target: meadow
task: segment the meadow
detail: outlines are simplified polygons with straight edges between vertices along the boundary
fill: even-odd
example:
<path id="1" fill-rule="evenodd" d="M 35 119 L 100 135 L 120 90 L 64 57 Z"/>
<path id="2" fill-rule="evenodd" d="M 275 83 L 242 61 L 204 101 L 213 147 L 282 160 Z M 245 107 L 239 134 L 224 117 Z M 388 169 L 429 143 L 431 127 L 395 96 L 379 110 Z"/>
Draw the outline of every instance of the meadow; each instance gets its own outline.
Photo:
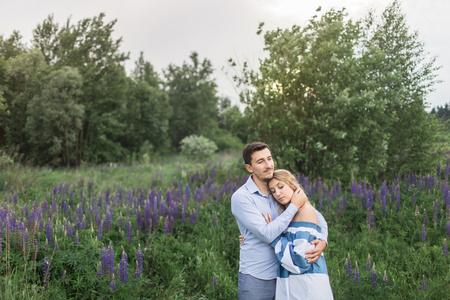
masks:
<path id="1" fill-rule="evenodd" d="M 175 156 L 147 164 L 86 166 L 70 169 L 30 168 L 0 160 L 0 274 L 0 293 L 4 299 L 236 299 L 239 254 L 238 229 L 230 210 L 230 195 L 248 179 L 237 153 L 216 155 L 211 161 L 202 163 Z M 337 180 L 323 181 L 299 174 L 298 177 L 316 208 L 322 212 L 329 225 L 328 245 L 325 252 L 332 289 L 336 299 L 448 299 L 450 294 L 450 267 L 447 241 L 450 233 L 449 163 L 430 174 L 395 175 L 393 180 L 370 183 L 358 178 L 346 187 Z"/>

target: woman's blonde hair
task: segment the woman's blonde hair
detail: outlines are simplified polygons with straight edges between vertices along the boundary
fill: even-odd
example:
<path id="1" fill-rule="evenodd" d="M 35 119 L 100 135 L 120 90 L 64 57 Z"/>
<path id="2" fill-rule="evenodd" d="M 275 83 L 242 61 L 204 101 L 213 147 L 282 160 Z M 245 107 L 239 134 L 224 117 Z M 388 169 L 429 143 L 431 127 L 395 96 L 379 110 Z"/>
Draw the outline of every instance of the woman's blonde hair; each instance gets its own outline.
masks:
<path id="1" fill-rule="evenodd" d="M 271 180 L 274 179 L 281 181 L 285 183 L 291 188 L 295 191 L 298 187 L 304 191 L 303 187 L 301 185 L 293 174 L 287 170 L 283 169 L 278 169 L 273 172 L 273 177 Z M 284 208 L 280 205 L 279 204 L 279 208 L 283 209 Z M 270 181 L 270 180 L 269 180 L 268 185 Z"/>
<path id="2" fill-rule="evenodd" d="M 300 188 L 303 190 L 302 186 L 300 184 L 292 173 L 287 170 L 283 169 L 278 169 L 280 170 L 275 170 L 273 173 L 273 178 L 271 179 L 275 179 L 284 182 L 294 190 L 298 189 L 296 188 Z"/>

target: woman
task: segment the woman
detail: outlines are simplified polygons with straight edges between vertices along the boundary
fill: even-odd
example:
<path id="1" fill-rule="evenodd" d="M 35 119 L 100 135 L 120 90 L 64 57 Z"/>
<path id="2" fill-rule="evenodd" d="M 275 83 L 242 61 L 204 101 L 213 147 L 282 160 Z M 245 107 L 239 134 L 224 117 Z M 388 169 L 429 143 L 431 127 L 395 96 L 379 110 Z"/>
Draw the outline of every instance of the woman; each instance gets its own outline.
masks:
<path id="1" fill-rule="evenodd" d="M 325 260 L 323 254 L 315 263 L 309 264 L 305 258 L 305 252 L 315 247 L 309 243 L 313 240 L 321 238 L 321 228 L 318 224 L 317 217 L 313 206 L 307 201 L 299 210 L 292 220 L 286 231 L 271 243 L 280 262 L 277 278 L 276 293 L 276 299 L 333 299 L 332 293 Z M 272 179 L 267 183 L 270 191 L 282 210 L 287 207 L 294 192 L 298 188 L 302 189 L 294 176 L 288 170 L 275 170 Z M 271 216 L 265 216 L 267 222 L 272 221 Z"/>

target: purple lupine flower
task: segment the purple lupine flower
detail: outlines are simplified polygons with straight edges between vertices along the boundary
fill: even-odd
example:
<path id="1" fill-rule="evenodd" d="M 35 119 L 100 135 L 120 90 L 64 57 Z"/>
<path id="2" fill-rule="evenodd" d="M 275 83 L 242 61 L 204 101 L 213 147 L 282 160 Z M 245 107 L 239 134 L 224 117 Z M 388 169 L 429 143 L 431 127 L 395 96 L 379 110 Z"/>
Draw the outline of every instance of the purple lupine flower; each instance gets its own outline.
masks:
<path id="1" fill-rule="evenodd" d="M 188 200 L 189 200 L 191 196 L 190 193 L 190 189 L 188 184 L 186 184 L 185 193 L 186 196 Z"/>
<path id="2" fill-rule="evenodd" d="M 196 213 L 195 208 L 194 210 L 190 210 L 189 219 L 192 225 L 196 225 Z"/>
<path id="3" fill-rule="evenodd" d="M 213 286 L 217 286 L 217 282 L 216 277 L 215 275 L 213 278 Z"/>
<path id="4" fill-rule="evenodd" d="M 126 224 L 127 238 L 130 244 L 131 243 L 133 242 L 133 235 L 134 235 L 130 220 L 128 220 Z"/>
<path id="5" fill-rule="evenodd" d="M 0 228 L 0 258 L 2 254 L 2 241 L 3 243 L 2 236 L 3 228 Z M 5 185 L 6 187 L 6 182 Z"/>
<path id="6" fill-rule="evenodd" d="M 55 238 L 54 250 L 59 250 L 59 247 L 56 235 Z"/>
<path id="7" fill-rule="evenodd" d="M 142 224 L 142 214 L 140 209 L 139 206 L 137 212 L 136 217 L 136 221 L 137 229 L 141 229 L 142 230 L 141 226 Z"/>
<path id="8" fill-rule="evenodd" d="M 47 260 L 47 257 L 44 257 L 43 264 L 43 271 L 44 285 L 47 286 L 49 281 L 50 262 L 51 261 Z"/>
<path id="9" fill-rule="evenodd" d="M 113 273 L 111 278 L 110 285 L 110 289 L 112 293 L 114 293 L 116 289 L 116 286 L 114 274 Z"/>
<path id="10" fill-rule="evenodd" d="M 64 270 L 63 274 L 60 279 L 64 281 L 66 278 L 66 270 Z"/>
<path id="11" fill-rule="evenodd" d="M 127 255 L 123 248 L 122 249 L 122 257 L 120 263 L 120 281 L 126 284 L 128 279 L 127 272 Z"/>
<path id="12" fill-rule="evenodd" d="M 46 235 L 47 239 L 51 245 L 52 237 L 52 227 L 49 219 L 46 226 Z"/>
<path id="13" fill-rule="evenodd" d="M 183 196 L 182 214 L 182 224 L 185 224 L 186 215 L 187 201 L 185 196 Z"/>
<path id="14" fill-rule="evenodd" d="M 443 255 L 446 257 L 448 257 L 448 249 L 447 242 L 448 241 L 444 240 L 443 247 Z"/>
<path id="15" fill-rule="evenodd" d="M 375 263 L 374 262 L 371 272 L 371 278 L 372 288 L 375 290 L 377 287 L 377 275 L 375 267 Z"/>
<path id="16" fill-rule="evenodd" d="M 450 222 L 449 220 L 446 224 L 446 231 L 447 239 L 450 235 Z"/>
<path id="17" fill-rule="evenodd" d="M 400 187 L 397 187 L 397 191 L 396 204 L 397 212 L 401 211 L 400 210 Z"/>
<path id="18" fill-rule="evenodd" d="M 113 274 L 114 272 L 114 250 L 111 242 L 110 242 L 108 247 L 106 251 L 107 259 L 107 270 L 108 274 Z"/>
<path id="19" fill-rule="evenodd" d="M 103 274 L 107 272 L 107 268 L 108 262 L 107 252 L 105 247 L 102 242 L 101 254 L 100 261 L 101 265 L 99 265 L 99 270 L 98 268 L 97 276 L 99 277 L 103 276 Z"/>
<path id="20" fill-rule="evenodd" d="M 384 273 L 384 274 L 382 282 L 387 285 L 389 284 L 388 278 L 385 270 Z"/>
<path id="21" fill-rule="evenodd" d="M 359 283 L 360 283 L 360 273 L 357 261 L 356 263 L 355 270 L 354 278 L 354 282 Z"/>
<path id="22" fill-rule="evenodd" d="M 169 234 L 170 228 L 170 222 L 168 217 L 166 217 L 166 220 L 164 226 L 164 234 L 167 235 Z"/>
<path id="23" fill-rule="evenodd" d="M 424 223 L 422 226 L 421 235 L 421 239 L 423 243 L 426 243 L 426 227 Z"/>
<path id="24" fill-rule="evenodd" d="M 425 277 L 424 275 L 422 280 L 420 289 L 423 291 L 427 291 L 427 283 Z"/>
<path id="25" fill-rule="evenodd" d="M 119 220 L 119 228 L 122 229 L 123 229 L 123 217 L 121 212 L 120 211 Z"/>
<path id="26" fill-rule="evenodd" d="M 351 262 L 350 255 L 348 252 L 348 255 L 346 259 L 345 267 L 347 276 L 347 279 L 353 278 L 352 264 Z"/>
<path id="27" fill-rule="evenodd" d="M 428 219 L 426 211 L 426 209 L 424 209 L 423 214 L 423 224 L 426 226 L 428 226 Z"/>
<path id="28" fill-rule="evenodd" d="M 101 221 L 98 228 L 97 236 L 97 240 L 101 241 L 102 237 L 103 229 L 103 220 L 101 220 Z"/>
<path id="29" fill-rule="evenodd" d="M 67 236 L 69 237 L 73 237 L 73 227 L 70 222 L 71 221 L 67 221 L 66 224 L 65 228 L 66 226 Z"/>
<path id="30" fill-rule="evenodd" d="M 136 254 L 136 265 L 135 278 L 140 278 L 143 272 L 143 255 L 140 248 L 140 244 L 139 243 L 138 248 Z"/>
<path id="31" fill-rule="evenodd" d="M 34 254 L 33 261 L 36 262 L 38 250 L 38 241 L 36 238 L 33 243 L 34 249 Z"/>
<path id="32" fill-rule="evenodd" d="M 154 205 L 152 219 L 152 230 L 155 231 L 156 231 L 157 227 L 157 223 L 158 207 L 156 202 Z"/>
<path id="33" fill-rule="evenodd" d="M 79 244 L 79 240 L 78 231 L 76 231 L 75 242 L 75 244 Z"/>
<path id="34" fill-rule="evenodd" d="M 372 211 L 370 212 L 369 221 L 369 228 L 373 230 L 375 227 L 375 219 L 374 212 Z"/>
<path id="35" fill-rule="evenodd" d="M 440 202 L 436 199 L 434 203 L 434 204 L 433 221 L 435 226 L 437 226 L 438 220 L 439 203 Z"/>
<path id="36" fill-rule="evenodd" d="M 365 268 L 366 271 L 370 271 L 372 267 L 372 265 L 370 257 L 370 253 L 369 252 Z"/>
<path id="37" fill-rule="evenodd" d="M 76 211 L 77 216 L 76 223 L 76 229 L 81 229 L 82 220 L 83 220 L 82 212 L 82 208 L 79 204 Z"/>

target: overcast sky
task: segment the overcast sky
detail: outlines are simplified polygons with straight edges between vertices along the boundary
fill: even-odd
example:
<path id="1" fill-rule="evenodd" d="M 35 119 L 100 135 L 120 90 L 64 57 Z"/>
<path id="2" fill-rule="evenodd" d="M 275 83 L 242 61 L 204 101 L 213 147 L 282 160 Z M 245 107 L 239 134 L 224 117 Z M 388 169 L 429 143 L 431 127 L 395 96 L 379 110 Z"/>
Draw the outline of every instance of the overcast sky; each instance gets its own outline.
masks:
<path id="1" fill-rule="evenodd" d="M 128 75 L 142 50 L 146 60 L 151 63 L 159 73 L 171 63 L 179 66 L 185 61 L 189 61 L 189 55 L 194 51 L 198 52 L 201 59 L 208 58 L 212 63 L 215 70 L 214 76 L 218 85 L 219 95 L 231 98 L 234 102 L 238 103 L 238 93 L 230 77 L 225 71 L 229 69 L 226 62 L 230 57 L 241 63 L 247 61 L 255 70 L 258 66 L 258 59 L 264 57 L 262 36 L 255 35 L 260 22 L 265 22 L 265 30 L 280 28 L 290 28 L 294 23 L 303 27 L 311 17 L 316 14 L 316 8 L 322 5 L 322 13 L 332 8 L 340 9 L 345 6 L 351 18 L 358 19 L 364 16 L 370 8 L 379 13 L 389 4 L 391 0 L 214 0 L 79 0 L 75 1 L 63 0 L 0 0 L 0 34 L 5 38 L 9 37 L 13 30 L 17 30 L 23 35 L 23 41 L 30 45 L 33 29 L 52 13 L 56 22 L 63 25 L 70 16 L 73 24 L 84 18 L 97 16 L 101 12 L 105 12 L 107 21 L 118 20 L 114 28 L 114 38 L 123 37 L 121 51 L 130 53 L 130 59 L 126 65 Z M 433 56 L 437 56 L 437 64 L 441 66 L 438 79 L 445 81 L 435 86 L 435 91 L 428 96 L 428 101 L 431 107 L 450 102 L 450 19 L 450 2 L 445 0 L 402 0 L 402 6 L 410 29 L 418 31 L 427 51 Z"/>

